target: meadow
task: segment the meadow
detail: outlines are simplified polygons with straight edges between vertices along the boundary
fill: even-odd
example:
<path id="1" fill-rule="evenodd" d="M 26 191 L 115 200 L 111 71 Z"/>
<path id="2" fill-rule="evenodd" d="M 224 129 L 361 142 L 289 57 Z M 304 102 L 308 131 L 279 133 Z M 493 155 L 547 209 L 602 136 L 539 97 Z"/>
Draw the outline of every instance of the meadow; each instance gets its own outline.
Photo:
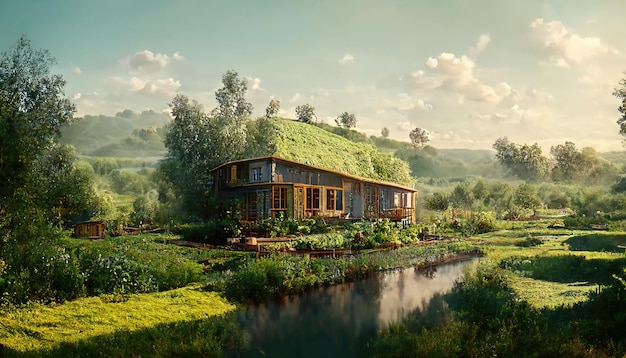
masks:
<path id="1" fill-rule="evenodd" d="M 524 333 L 525 339 L 532 332 L 542 339 L 556 339 L 543 327 L 567 325 L 574 331 L 583 326 L 584 316 L 575 321 L 568 321 L 574 311 L 585 311 L 584 305 L 599 299 L 604 291 L 609 292 L 626 265 L 623 249 L 618 245 L 626 245 L 626 233 L 547 228 L 548 222 L 537 221 L 520 223 L 501 222 L 496 230 L 467 237 L 458 236 L 426 246 L 407 246 L 400 248 L 365 252 L 353 257 L 315 259 L 278 253 L 258 259 L 249 253 L 222 248 L 194 248 L 177 246 L 167 242 L 178 239 L 175 235 L 147 234 L 93 241 L 67 238 L 64 242 L 67 249 L 81 253 L 82 257 L 122 256 L 145 263 L 144 274 L 152 276 L 155 284 L 148 293 L 116 289 L 63 302 L 42 302 L 4 308 L 1 316 L 0 341 L 5 356 L 136 356 L 138 351 L 150 357 L 188 354 L 203 356 L 230 356 L 245 346 L 245 335 L 231 314 L 237 306 L 249 302 L 261 302 L 278 296 L 298 294 L 310 288 L 356 280 L 379 272 L 417 265 L 435 257 L 480 251 L 483 256 L 477 272 L 468 272 L 463 282 L 448 298 L 449 321 L 438 327 L 424 327 L 409 320 L 385 331 L 373 343 L 375 356 L 400 356 L 411 351 L 431 353 L 444 348 L 440 345 L 427 352 L 416 343 L 434 335 L 453 345 L 460 356 L 469 352 L 454 344 L 463 342 L 473 332 L 474 349 L 481 353 L 492 352 L 479 343 L 494 340 L 477 334 L 504 327 L 514 321 L 501 320 L 505 314 L 525 314 L 534 330 Z M 586 341 L 579 336 L 557 337 L 563 345 L 583 353 L 591 353 L 598 343 Z M 480 308 L 490 327 L 483 327 L 470 319 L 476 312 L 477 297 L 494 305 Z M 617 339 L 605 353 L 623 353 L 623 343 Z M 507 337 L 515 348 L 522 336 L 512 335 Z M 501 354 L 508 350 L 491 347 Z M 316 234 L 306 239 L 311 240 L 322 236 Z M 450 328 L 444 335 L 442 327 Z"/>

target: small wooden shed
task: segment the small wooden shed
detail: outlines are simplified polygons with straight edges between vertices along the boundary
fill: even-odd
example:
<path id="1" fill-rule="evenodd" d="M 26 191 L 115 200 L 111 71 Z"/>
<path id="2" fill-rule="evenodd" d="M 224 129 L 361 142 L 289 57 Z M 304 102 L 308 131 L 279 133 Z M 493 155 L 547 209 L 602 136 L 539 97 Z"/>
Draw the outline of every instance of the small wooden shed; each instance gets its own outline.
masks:
<path id="1" fill-rule="evenodd" d="M 74 232 L 74 236 L 78 238 L 100 239 L 104 238 L 105 223 L 101 220 L 91 220 L 77 223 L 73 225 Z"/>

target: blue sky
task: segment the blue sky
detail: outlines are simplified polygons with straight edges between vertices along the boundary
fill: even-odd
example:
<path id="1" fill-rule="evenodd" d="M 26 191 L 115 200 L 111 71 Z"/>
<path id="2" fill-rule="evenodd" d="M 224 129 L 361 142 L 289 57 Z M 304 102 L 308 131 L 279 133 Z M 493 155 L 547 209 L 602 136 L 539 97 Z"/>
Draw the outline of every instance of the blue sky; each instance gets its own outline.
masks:
<path id="1" fill-rule="evenodd" d="M 4 1 L 0 13 L 0 50 L 6 50 L 25 34 L 36 48 L 47 48 L 58 61 L 53 71 L 62 74 L 67 81 L 66 94 L 77 105 L 78 115 L 114 114 L 124 109 L 165 111 L 175 94 L 181 93 L 203 104 L 208 113 L 215 105 L 214 92 L 220 86 L 222 74 L 232 68 L 249 81 L 248 99 L 255 107 L 254 115 L 261 116 L 272 97 L 281 100 L 281 116 L 295 117 L 295 106 L 306 103 L 314 105 L 319 120 L 331 123 L 343 111 L 356 114 L 358 130 L 378 136 L 383 126 L 389 129 L 392 138 L 408 141 L 408 132 L 417 126 L 428 130 L 434 147 L 488 149 L 502 135 L 517 143 L 538 143 L 545 148 L 571 140 L 579 147 L 592 146 L 601 151 L 623 149 L 617 126 L 619 100 L 611 95 L 626 70 L 626 28 L 623 23 L 626 2 L 620 0 L 574 1 L 451 0 L 447 1 L 400 0 L 306 1 L 290 0 L 238 1 L 184 0 L 177 1 L 145 0 L 25 0 Z"/>

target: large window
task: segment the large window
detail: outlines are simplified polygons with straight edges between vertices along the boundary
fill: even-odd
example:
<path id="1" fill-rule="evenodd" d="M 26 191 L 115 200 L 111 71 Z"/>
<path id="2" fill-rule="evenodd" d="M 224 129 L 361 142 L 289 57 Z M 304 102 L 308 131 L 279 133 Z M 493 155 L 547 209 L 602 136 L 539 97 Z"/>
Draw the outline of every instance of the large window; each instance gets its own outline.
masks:
<path id="1" fill-rule="evenodd" d="M 306 188 L 306 199 L 307 209 L 312 210 L 319 210 L 320 208 L 320 189 L 318 188 Z"/>
<path id="2" fill-rule="evenodd" d="M 329 210 L 336 210 L 340 211 L 343 210 L 342 190 L 330 189 L 329 188 L 326 192 L 327 195 L 326 200 L 326 209 Z"/>
<path id="3" fill-rule="evenodd" d="M 273 187 L 272 194 L 273 199 L 272 200 L 273 204 L 272 209 L 283 209 L 281 210 L 287 209 L 287 187 Z"/>
<path id="4" fill-rule="evenodd" d="M 263 172 L 262 167 L 253 167 L 252 169 L 251 167 L 252 175 L 252 181 L 259 181 L 263 180 Z"/>
<path id="5" fill-rule="evenodd" d="M 411 208 L 413 207 L 412 194 L 413 193 L 403 193 L 402 195 L 402 199 L 403 207 L 407 208 Z"/>

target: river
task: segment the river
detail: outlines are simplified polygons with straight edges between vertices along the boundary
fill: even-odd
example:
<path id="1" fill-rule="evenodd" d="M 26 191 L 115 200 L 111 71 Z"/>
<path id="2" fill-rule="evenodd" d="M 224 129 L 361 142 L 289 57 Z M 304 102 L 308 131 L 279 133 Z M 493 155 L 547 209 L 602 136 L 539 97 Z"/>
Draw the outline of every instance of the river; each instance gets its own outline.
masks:
<path id="1" fill-rule="evenodd" d="M 340 357 L 344 358 L 368 356 L 367 342 L 373 338 L 378 330 L 386 328 L 391 322 L 399 322 L 415 311 L 425 312 L 434 297 L 449 292 L 468 266 L 476 260 L 464 260 L 437 266 L 431 273 L 410 269 L 385 273 L 362 281 L 320 288 L 297 296 L 289 296 L 280 300 L 257 305 L 250 305 L 239 312 L 238 317 L 240 323 L 247 333 L 249 345 L 244 354 L 249 357 L 308 357 L 325 358 Z"/>

